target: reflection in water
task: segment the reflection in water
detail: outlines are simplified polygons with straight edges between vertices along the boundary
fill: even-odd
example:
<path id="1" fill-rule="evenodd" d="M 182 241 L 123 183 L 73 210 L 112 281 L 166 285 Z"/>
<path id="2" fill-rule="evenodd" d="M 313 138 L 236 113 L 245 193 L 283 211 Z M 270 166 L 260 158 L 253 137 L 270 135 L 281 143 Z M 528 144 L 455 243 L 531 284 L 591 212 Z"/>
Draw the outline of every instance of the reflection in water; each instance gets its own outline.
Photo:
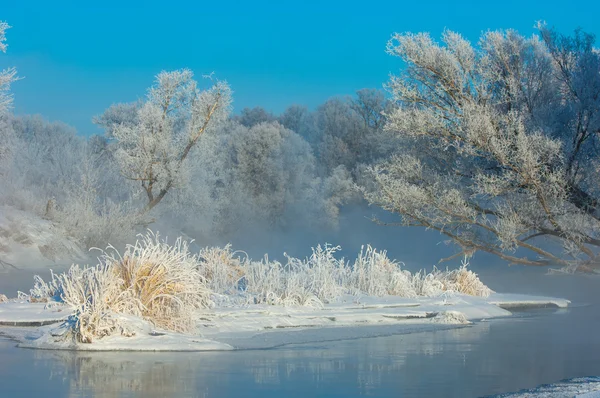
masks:
<path id="1" fill-rule="evenodd" d="M 194 377 L 181 378 L 181 376 L 190 370 L 193 364 L 183 358 L 173 361 L 167 361 L 153 360 L 151 356 L 134 354 L 117 353 L 80 353 L 60 351 L 52 352 L 36 351 L 35 358 L 43 357 L 46 361 L 50 356 L 55 365 L 52 367 L 49 379 L 57 379 L 68 385 L 69 397 L 75 397 L 91 394 L 95 396 L 108 397 L 121 397 L 124 393 L 139 396 L 163 396 L 167 397 L 188 394 L 201 397 L 202 387 Z"/>
<path id="2" fill-rule="evenodd" d="M 64 388 L 64 396 L 75 397 L 91 395 L 105 397 L 138 396 L 148 397 L 169 396 L 188 396 L 199 397 L 252 395 L 263 396 L 280 396 L 282 389 L 289 390 L 286 396 L 305 396 L 316 390 L 326 391 L 328 396 L 374 395 L 392 381 L 404 382 L 415 377 L 422 377 L 413 369 L 420 369 L 423 359 L 443 355 L 446 347 L 466 354 L 476 347 L 475 341 L 489 333 L 489 323 L 483 323 L 476 326 L 438 332 L 324 343 L 310 346 L 305 345 L 291 346 L 273 350 L 191 353 L 96 353 L 33 350 L 27 352 L 32 354 L 35 366 L 48 373 L 47 380 L 61 383 Z"/>

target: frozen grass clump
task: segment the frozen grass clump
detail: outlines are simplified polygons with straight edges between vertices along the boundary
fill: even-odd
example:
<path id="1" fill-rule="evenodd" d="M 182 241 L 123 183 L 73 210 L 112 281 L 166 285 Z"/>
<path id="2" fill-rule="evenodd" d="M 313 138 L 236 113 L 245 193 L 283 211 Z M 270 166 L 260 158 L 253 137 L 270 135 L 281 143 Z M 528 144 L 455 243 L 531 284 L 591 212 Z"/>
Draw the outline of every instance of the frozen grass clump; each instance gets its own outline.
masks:
<path id="1" fill-rule="evenodd" d="M 417 294 L 412 283 L 412 277 L 409 271 L 400 269 L 402 264 L 388 258 L 386 251 L 378 251 L 369 245 L 366 248 L 363 246 L 352 268 L 349 273 L 349 288 L 359 292 L 374 296 L 380 296 L 391 295 L 403 297 L 416 297 Z"/>
<path id="2" fill-rule="evenodd" d="M 135 245 L 128 245 L 122 255 L 112 247 L 103 252 L 98 265 L 94 267 L 81 267 L 74 265 L 65 273 L 53 274 L 51 282 L 47 284 L 38 277 L 31 296 L 38 297 L 45 292 L 51 297 L 57 297 L 61 301 L 75 309 L 75 314 L 68 322 L 78 342 L 90 343 L 95 339 L 116 333 L 128 334 L 127 325 L 121 324 L 119 314 L 131 315 L 143 318 L 164 329 L 183 332 L 192 331 L 195 326 L 195 311 L 200 308 L 206 308 L 211 306 L 210 292 L 200 271 L 198 257 L 189 252 L 188 243 L 180 238 L 172 245 L 160 239 L 158 234 L 150 232 L 139 238 Z"/>
<path id="3" fill-rule="evenodd" d="M 277 261 L 270 261 L 266 255 L 261 261 L 251 261 L 246 264 L 244 280 L 244 290 L 249 304 L 260 304 L 294 306 L 305 306 L 320 307 L 324 304 L 313 292 L 308 284 L 307 279 L 308 275 L 304 273 L 291 271 L 292 264 L 283 265 Z"/>
<path id="4" fill-rule="evenodd" d="M 444 272 L 434 267 L 433 271 L 429 273 L 422 269 L 411 276 L 411 283 L 417 296 L 430 297 L 435 297 L 440 295 L 447 291 L 442 280 L 444 277 Z"/>
<path id="5" fill-rule="evenodd" d="M 311 293 L 323 303 L 328 303 L 346 293 L 347 291 L 347 279 L 349 271 L 344 258 L 338 259 L 334 255 L 341 250 L 341 246 L 334 246 L 326 244 L 322 246 L 318 244 L 316 248 L 312 248 L 312 254 L 304 260 L 300 260 L 286 255 L 288 261 L 286 267 L 287 271 L 292 274 L 298 274 L 292 280 L 296 282 L 294 291 L 298 290 L 300 294 L 303 289 Z"/>
<path id="6" fill-rule="evenodd" d="M 123 256 L 113 249 L 113 254 L 104 253 L 103 261 L 123 282 L 124 292 L 131 297 L 123 303 L 124 305 L 118 312 L 142 317 L 165 329 L 177 331 L 188 331 L 194 328 L 193 316 L 196 309 L 211 307 L 210 290 L 206 287 L 205 279 L 200 272 L 198 256 L 190 254 L 188 243 L 181 238 L 177 239 L 173 245 L 159 239 L 159 235 L 149 232 L 133 245 L 128 245 Z"/>
<path id="7" fill-rule="evenodd" d="M 78 342 L 90 343 L 97 339 L 113 334 L 118 331 L 124 334 L 126 333 L 126 326 L 119 323 L 114 314 L 128 296 L 124 293 L 123 284 L 109 267 L 104 264 L 98 264 L 97 266 L 80 268 L 79 265 L 73 265 L 66 273 L 53 274 L 51 285 L 56 286 L 56 293 L 65 304 L 75 309 L 75 313 L 68 319 L 67 324 L 70 333 Z"/>
<path id="8" fill-rule="evenodd" d="M 429 285 L 425 290 L 429 289 L 433 294 L 421 294 L 427 296 L 439 295 L 434 292 L 439 289 L 443 292 L 455 292 L 480 297 L 488 297 L 493 291 L 480 280 L 476 273 L 468 269 L 468 262 L 464 259 L 459 269 L 442 271 L 434 268 L 433 272 L 429 274 L 430 278 L 425 281 L 425 285 Z"/>
<path id="9" fill-rule="evenodd" d="M 55 283 L 55 278 L 54 274 L 52 270 L 50 270 L 51 274 L 51 279 L 48 283 L 43 280 L 39 275 L 34 275 L 34 285 L 32 289 L 30 289 L 30 295 L 23 295 L 28 298 L 30 302 L 47 302 L 50 300 L 60 300 L 60 297 L 58 295 L 58 288 Z M 19 292 L 19 296 L 21 296 L 21 292 Z"/>
<path id="10" fill-rule="evenodd" d="M 276 261 L 269 261 L 267 255 L 261 262 L 245 261 L 240 264 L 244 291 L 247 296 L 247 302 L 275 305 L 301 305 L 320 306 L 334 301 L 345 294 L 363 294 L 380 297 L 390 295 L 410 298 L 421 297 L 436 297 L 448 292 L 460 293 L 487 298 L 492 291 L 480 281 L 476 274 L 466 268 L 468 264 L 464 261 L 460 269 L 444 271 L 434 268 L 432 272 L 420 271 L 414 274 L 401 268 L 402 264 L 387 257 L 386 251 L 379 251 L 369 245 L 363 246 L 355 262 L 351 265 L 344 260 L 334 257 L 341 247 L 326 245 L 312 248 L 312 255 L 303 260 L 286 255 L 287 261 L 284 265 Z"/>
<path id="11" fill-rule="evenodd" d="M 338 260 L 334 254 L 341 249 L 327 244 L 312 249 L 312 255 L 303 260 L 286 255 L 287 261 L 285 265 L 275 261 L 269 261 L 267 256 L 260 262 L 251 261 L 247 265 L 244 279 L 245 291 L 249 296 L 250 302 L 278 305 L 320 306 L 337 298 L 346 293 L 345 282 L 348 271 L 343 258 Z"/>
<path id="12" fill-rule="evenodd" d="M 283 267 L 278 261 L 269 261 L 268 256 L 266 255 L 261 261 L 251 261 L 246 265 L 245 270 L 243 283 L 245 292 L 248 296 L 249 303 L 276 305 L 282 304 L 285 299 L 285 282 Z"/>
<path id="13" fill-rule="evenodd" d="M 199 271 L 206 280 L 209 288 L 214 292 L 222 294 L 232 294 L 239 288 L 239 284 L 246 272 L 245 265 L 247 261 L 247 256 L 245 253 L 231 250 L 231 244 L 227 244 L 224 248 L 214 247 L 208 247 L 200 250 L 199 257 Z M 239 257 L 241 253 L 245 257 Z"/>

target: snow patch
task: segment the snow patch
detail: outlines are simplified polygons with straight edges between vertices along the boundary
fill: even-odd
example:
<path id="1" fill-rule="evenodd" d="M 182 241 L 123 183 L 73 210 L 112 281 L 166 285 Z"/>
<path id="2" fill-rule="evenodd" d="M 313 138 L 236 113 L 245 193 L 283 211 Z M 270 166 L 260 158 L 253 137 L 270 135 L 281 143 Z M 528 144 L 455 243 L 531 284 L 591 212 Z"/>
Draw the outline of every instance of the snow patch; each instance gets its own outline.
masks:
<path id="1" fill-rule="evenodd" d="M 433 322 L 437 323 L 446 324 L 470 324 L 471 322 L 467 320 L 466 316 L 462 313 L 457 311 L 444 311 L 439 313 L 433 318 Z"/>
<path id="2" fill-rule="evenodd" d="M 26 212 L 7 205 L 0 205 L 0 268 L 24 268 L 43 269 L 57 264 L 70 265 L 71 261 L 86 259 L 86 255 L 75 240 L 68 237 L 65 231 L 51 222 L 31 213 Z"/>
<path id="3" fill-rule="evenodd" d="M 532 389 L 523 390 L 519 392 L 495 395 L 494 398 L 575 398 L 595 398 L 600 397 L 600 377 L 584 377 L 565 380 L 557 383 L 543 385 Z"/>
<path id="4" fill-rule="evenodd" d="M 44 303 L 34 303 L 13 301 L 0 304 L 0 325 L 7 326 L 42 326 L 46 324 L 61 322 L 67 319 L 72 313 L 70 307 L 60 304 L 55 306 Z"/>

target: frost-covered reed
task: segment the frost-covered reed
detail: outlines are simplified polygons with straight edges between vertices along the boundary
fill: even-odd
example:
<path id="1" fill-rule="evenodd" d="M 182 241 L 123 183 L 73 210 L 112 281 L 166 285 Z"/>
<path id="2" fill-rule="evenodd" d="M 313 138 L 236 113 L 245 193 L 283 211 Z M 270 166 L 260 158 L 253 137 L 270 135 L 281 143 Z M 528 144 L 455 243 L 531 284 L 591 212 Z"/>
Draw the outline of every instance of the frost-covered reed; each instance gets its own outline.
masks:
<path id="1" fill-rule="evenodd" d="M 230 294 L 235 293 L 245 273 L 243 265 L 246 261 L 247 257 L 244 252 L 231 250 L 231 244 L 228 244 L 224 247 L 209 247 L 201 249 L 199 255 L 199 271 L 206 280 L 209 288 L 213 291 L 219 291 L 225 294 Z"/>
<path id="2" fill-rule="evenodd" d="M 320 306 L 331 301 L 345 293 L 346 275 L 348 271 L 343 258 L 338 260 L 334 255 L 341 248 L 328 245 L 312 248 L 312 256 L 302 260 L 286 255 L 287 261 L 284 265 L 276 261 L 269 261 L 267 256 L 260 262 L 250 261 L 245 264 L 244 288 L 250 302 L 260 303 L 290 305 Z"/>
<path id="3" fill-rule="evenodd" d="M 217 294 L 228 294 L 231 290 L 231 284 L 234 278 L 238 288 L 237 293 L 244 293 L 247 303 L 262 303 L 274 305 L 283 305 L 322 306 L 348 294 L 354 295 L 416 297 L 435 297 L 447 292 L 454 292 L 483 297 L 487 297 L 492 291 L 480 281 L 476 274 L 467 268 L 469 263 L 464 262 L 460 268 L 453 270 L 440 270 L 434 267 L 430 273 L 423 270 L 413 274 L 401 268 L 403 264 L 389 258 L 386 251 L 379 251 L 369 245 L 362 247 L 355 261 L 351 263 L 342 258 L 337 258 L 336 253 L 340 251 L 340 246 L 325 245 L 312 248 L 312 254 L 304 260 L 285 255 L 287 262 L 270 261 L 267 255 L 260 261 L 252 261 L 247 258 L 235 258 L 235 254 L 228 246 L 224 249 L 213 248 L 205 251 L 219 254 L 212 257 L 204 257 L 209 263 L 213 257 L 215 263 L 204 265 L 205 269 L 221 269 L 215 280 L 209 282 L 211 289 Z M 233 279 L 231 270 L 235 270 Z M 209 280 L 211 275 L 205 274 Z"/>
<path id="4" fill-rule="evenodd" d="M 309 257 L 301 259 L 286 255 L 284 263 L 270 260 L 267 255 L 260 261 L 252 261 L 242 252 L 233 251 L 230 245 L 203 249 L 196 255 L 190 253 L 188 243 L 179 237 L 172 246 L 151 231 L 140 237 L 134 245 L 128 245 L 122 255 L 113 246 L 102 252 L 99 264 L 93 267 L 73 265 L 67 272 L 53 275 L 48 283 L 37 276 L 29 297 L 30 301 L 60 301 L 74 308 L 75 313 L 68 322 L 70 330 L 79 342 L 88 342 L 116 333 L 127 335 L 134 333 L 123 320 L 130 316 L 146 319 L 161 328 L 189 333 L 195 329 L 197 310 L 212 307 L 215 302 L 221 305 L 250 305 L 257 304 L 322 307 L 347 295 L 418 297 L 433 297 L 449 292 L 487 297 L 491 292 L 468 267 L 465 261 L 459 269 L 445 271 L 434 268 L 432 272 L 421 271 L 413 274 L 402 268 L 402 263 L 389 259 L 385 251 L 380 251 L 368 245 L 362 249 L 353 263 L 337 257 L 340 247 L 331 245 L 317 246 Z"/>

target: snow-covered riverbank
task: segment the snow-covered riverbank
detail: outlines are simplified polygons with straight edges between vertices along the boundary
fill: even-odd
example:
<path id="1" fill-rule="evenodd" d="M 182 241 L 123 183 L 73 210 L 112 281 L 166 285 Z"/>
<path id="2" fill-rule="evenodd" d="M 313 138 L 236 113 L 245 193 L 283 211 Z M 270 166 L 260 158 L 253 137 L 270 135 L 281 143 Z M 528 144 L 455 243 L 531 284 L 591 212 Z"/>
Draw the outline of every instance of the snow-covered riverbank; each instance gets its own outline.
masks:
<path id="1" fill-rule="evenodd" d="M 192 351 L 267 348 L 288 344 L 408 333 L 468 325 L 471 321 L 511 316 L 511 312 L 505 308 L 550 306 L 562 308 L 569 306 L 569 301 L 556 298 L 494 293 L 486 298 L 451 293 L 435 298 L 417 298 L 344 296 L 335 303 L 325 305 L 321 308 L 275 306 L 262 304 L 216 308 L 196 312 L 197 326 L 194 333 L 184 334 L 157 329 L 150 323 L 139 318 L 121 314 L 121 323 L 128 326 L 126 331 L 99 339 L 90 344 L 76 342 L 67 336 L 71 326 L 66 320 L 71 313 L 67 306 L 59 304 L 29 303 L 16 301 L 0 304 L 0 326 L 0 334 L 13 338 L 19 342 L 19 346 L 31 348 L 103 351 L 109 350 L 158 351 Z"/>

